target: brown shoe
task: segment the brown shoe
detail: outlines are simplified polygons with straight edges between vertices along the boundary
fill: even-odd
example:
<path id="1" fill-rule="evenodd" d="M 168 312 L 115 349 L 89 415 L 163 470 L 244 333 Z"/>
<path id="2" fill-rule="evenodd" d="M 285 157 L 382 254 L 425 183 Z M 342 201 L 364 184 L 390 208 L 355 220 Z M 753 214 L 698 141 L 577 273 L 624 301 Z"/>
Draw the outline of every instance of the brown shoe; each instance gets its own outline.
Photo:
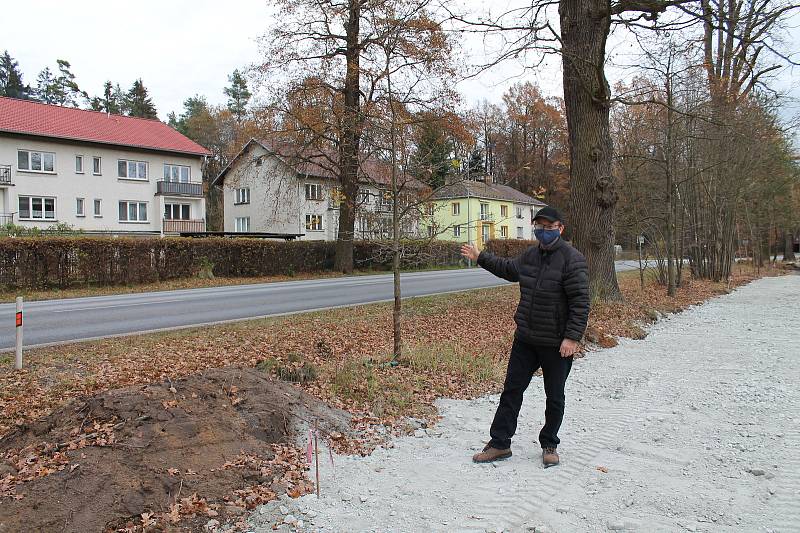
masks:
<path id="1" fill-rule="evenodd" d="M 559 464 L 560 460 L 559 456 L 555 448 L 547 447 L 548 448 L 543 448 L 542 457 L 544 468 L 548 468 Z"/>
<path id="2" fill-rule="evenodd" d="M 509 458 L 513 455 L 510 449 L 497 449 L 487 444 L 484 448 L 482 452 L 478 453 L 473 456 L 473 462 L 478 463 L 488 463 L 500 460 L 504 460 Z"/>

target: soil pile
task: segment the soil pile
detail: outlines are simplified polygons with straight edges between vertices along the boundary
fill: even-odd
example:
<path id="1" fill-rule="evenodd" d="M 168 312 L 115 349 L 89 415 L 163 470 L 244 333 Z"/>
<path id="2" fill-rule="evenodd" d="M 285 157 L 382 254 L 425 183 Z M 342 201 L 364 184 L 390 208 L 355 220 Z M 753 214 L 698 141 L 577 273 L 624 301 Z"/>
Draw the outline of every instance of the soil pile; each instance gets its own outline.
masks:
<path id="1" fill-rule="evenodd" d="M 331 408 L 289 384 L 272 380 L 259 370 L 233 367 L 205 371 L 179 380 L 113 390 L 73 402 L 33 424 L 20 428 L 0 439 L 0 532 L 47 531 L 159 530 L 164 527 L 196 531 L 213 518 L 222 522 L 281 494 L 299 496 L 312 488 L 306 479 L 303 453 L 297 447 L 311 424 L 318 423 L 321 430 L 337 438 L 349 432 L 349 414 Z"/>

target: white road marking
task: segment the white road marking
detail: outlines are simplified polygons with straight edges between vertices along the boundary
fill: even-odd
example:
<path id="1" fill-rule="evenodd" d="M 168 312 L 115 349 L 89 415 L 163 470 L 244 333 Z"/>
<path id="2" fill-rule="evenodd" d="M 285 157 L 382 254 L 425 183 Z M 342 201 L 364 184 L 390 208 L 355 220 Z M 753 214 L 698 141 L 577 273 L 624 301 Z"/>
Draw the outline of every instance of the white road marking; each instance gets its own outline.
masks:
<path id="1" fill-rule="evenodd" d="M 62 313 L 82 311 L 89 311 L 93 310 L 126 307 L 150 305 L 155 305 L 163 303 L 187 301 L 188 299 L 172 299 L 149 301 L 133 303 L 101 306 L 91 306 L 57 310 L 51 310 L 52 313 Z"/>

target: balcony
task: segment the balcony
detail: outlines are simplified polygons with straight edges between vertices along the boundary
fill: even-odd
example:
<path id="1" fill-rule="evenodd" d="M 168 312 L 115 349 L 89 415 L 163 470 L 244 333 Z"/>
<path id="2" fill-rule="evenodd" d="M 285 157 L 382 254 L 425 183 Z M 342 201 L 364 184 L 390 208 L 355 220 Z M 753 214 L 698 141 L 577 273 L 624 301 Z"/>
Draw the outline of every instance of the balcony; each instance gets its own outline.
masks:
<path id="1" fill-rule="evenodd" d="M 178 182 L 161 180 L 157 182 L 157 195 L 183 196 L 186 197 L 203 197 L 203 184 L 198 182 Z"/>
<path id="2" fill-rule="evenodd" d="M 481 213 L 480 216 L 480 220 L 483 221 L 493 221 L 495 216 L 491 213 Z"/>
<path id="3" fill-rule="evenodd" d="M 0 226 L 5 226 L 9 224 L 12 224 L 14 219 L 14 214 L 12 213 L 0 213 Z"/>
<path id="4" fill-rule="evenodd" d="M 7 186 L 12 184 L 11 176 L 12 172 L 12 167 L 9 165 L 0 165 L 0 186 Z"/>
<path id="5" fill-rule="evenodd" d="M 201 232 L 205 232 L 205 220 L 189 220 L 163 219 L 163 232 L 170 234 Z"/>

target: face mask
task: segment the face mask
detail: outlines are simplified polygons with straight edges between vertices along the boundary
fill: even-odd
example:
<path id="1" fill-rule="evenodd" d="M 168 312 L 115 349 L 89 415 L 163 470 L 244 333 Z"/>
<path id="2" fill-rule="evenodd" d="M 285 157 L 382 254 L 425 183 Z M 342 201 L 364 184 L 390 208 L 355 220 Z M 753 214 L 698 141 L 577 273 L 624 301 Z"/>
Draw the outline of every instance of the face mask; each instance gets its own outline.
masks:
<path id="1" fill-rule="evenodd" d="M 557 229 L 552 229 L 548 230 L 544 229 L 535 229 L 534 232 L 537 241 L 538 241 L 544 245 L 547 246 L 553 243 L 560 235 L 560 231 Z"/>

